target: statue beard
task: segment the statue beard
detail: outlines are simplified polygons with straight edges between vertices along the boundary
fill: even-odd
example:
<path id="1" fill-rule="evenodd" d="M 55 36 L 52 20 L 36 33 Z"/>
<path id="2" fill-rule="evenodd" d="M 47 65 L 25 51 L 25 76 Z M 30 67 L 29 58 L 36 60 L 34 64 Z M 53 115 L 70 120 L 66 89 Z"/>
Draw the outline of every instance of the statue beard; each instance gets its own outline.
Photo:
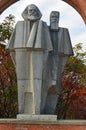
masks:
<path id="1" fill-rule="evenodd" d="M 28 16 L 28 20 L 32 21 L 36 21 L 40 19 L 41 18 L 37 15 L 35 14 L 31 14 L 29 15 Z"/>
<path id="2" fill-rule="evenodd" d="M 50 24 L 50 29 L 56 31 L 58 31 L 59 25 L 58 27 L 59 23 L 55 21 L 51 21 Z"/>

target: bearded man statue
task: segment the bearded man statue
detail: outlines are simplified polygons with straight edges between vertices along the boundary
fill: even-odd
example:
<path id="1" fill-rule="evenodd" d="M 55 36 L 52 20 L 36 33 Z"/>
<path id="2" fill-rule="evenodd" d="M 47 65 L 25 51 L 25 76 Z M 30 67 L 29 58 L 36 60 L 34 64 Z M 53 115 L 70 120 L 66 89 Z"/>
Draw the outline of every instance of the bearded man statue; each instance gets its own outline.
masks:
<path id="1" fill-rule="evenodd" d="M 49 32 L 49 29 L 45 21 L 40 20 L 42 16 L 42 15 L 38 7 L 33 4 L 31 4 L 26 7 L 22 14 L 22 16 L 24 19 L 24 21 L 18 21 L 16 25 L 13 33 L 7 46 L 7 48 L 10 52 L 12 58 L 15 65 L 17 77 L 18 91 L 18 102 L 19 114 L 27 114 L 31 115 L 36 114 L 40 114 L 41 96 L 41 90 L 43 83 L 45 79 L 43 79 L 43 75 L 46 75 L 43 73 L 46 73 L 45 69 L 47 65 L 47 61 L 49 52 L 53 49 Z"/>

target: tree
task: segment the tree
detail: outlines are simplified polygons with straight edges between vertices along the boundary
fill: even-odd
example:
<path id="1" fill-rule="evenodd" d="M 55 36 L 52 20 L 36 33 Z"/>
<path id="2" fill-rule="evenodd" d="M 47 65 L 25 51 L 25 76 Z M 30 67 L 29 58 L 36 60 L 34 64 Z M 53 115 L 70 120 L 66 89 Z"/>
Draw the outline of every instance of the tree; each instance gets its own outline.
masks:
<path id="1" fill-rule="evenodd" d="M 73 49 L 75 53 L 74 57 L 81 60 L 83 63 L 86 63 L 86 52 L 83 50 L 82 43 L 78 43 L 78 45 L 77 43 Z"/>
<path id="2" fill-rule="evenodd" d="M 63 90 L 61 96 L 60 94 L 58 101 L 59 99 L 57 106 L 57 112 L 58 118 L 63 119 L 85 119 L 86 117 L 86 66 L 85 61 L 86 57 L 86 53 L 82 48 L 82 44 L 80 43 L 75 45 L 74 50 L 75 55 L 72 57 L 70 57 L 65 68 L 63 76 Z"/>
<path id="3" fill-rule="evenodd" d="M 0 45 L 0 118 L 7 118 L 12 117 L 10 118 L 16 117 L 17 111 L 18 113 L 17 102 L 17 86 L 16 82 L 17 84 L 16 77 L 15 68 L 12 61 L 10 56 L 9 51 L 5 50 L 5 45 L 1 44 Z M 0 24 L 0 43 L 7 43 L 13 31 L 14 22 L 14 18 L 16 18 L 12 15 L 10 15 L 6 17 L 4 21 Z"/>
<path id="4" fill-rule="evenodd" d="M 11 13 L 10 15 L 6 17 L 2 23 L 0 25 L 0 42 L 4 43 L 8 43 L 8 41 L 13 31 L 14 27 L 15 19 L 15 15 L 14 17 Z"/>

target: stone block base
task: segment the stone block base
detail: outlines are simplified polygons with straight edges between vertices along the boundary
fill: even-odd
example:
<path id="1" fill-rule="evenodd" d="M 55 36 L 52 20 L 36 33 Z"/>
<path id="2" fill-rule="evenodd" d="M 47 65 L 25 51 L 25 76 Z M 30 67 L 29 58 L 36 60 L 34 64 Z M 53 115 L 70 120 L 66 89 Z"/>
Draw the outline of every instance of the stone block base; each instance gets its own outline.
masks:
<path id="1" fill-rule="evenodd" d="M 57 115 L 28 115 L 22 114 L 18 114 L 17 117 L 17 119 L 24 121 L 25 120 L 29 121 L 33 121 L 36 122 L 34 121 L 39 122 L 37 121 L 41 122 L 40 121 L 44 122 L 47 121 L 45 122 L 50 121 L 57 121 Z"/>
<path id="2" fill-rule="evenodd" d="M 0 119 L 0 130 L 86 130 L 86 119 L 85 121 L 83 120 L 79 121 L 73 120 L 67 120 L 69 121 L 65 120 L 49 121 L 44 122 L 42 121 L 34 121 L 36 122 L 32 121 L 23 120 L 15 119 Z"/>

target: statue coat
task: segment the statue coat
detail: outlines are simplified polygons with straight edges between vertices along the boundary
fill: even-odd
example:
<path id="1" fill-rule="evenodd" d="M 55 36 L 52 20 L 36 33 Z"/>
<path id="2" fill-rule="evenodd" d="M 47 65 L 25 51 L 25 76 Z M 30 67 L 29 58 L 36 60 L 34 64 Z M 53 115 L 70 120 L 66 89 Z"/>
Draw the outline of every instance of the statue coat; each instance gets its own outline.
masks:
<path id="1" fill-rule="evenodd" d="M 43 73 L 45 73 L 45 69 L 47 64 L 48 54 L 53 48 L 52 49 L 52 44 L 50 36 L 48 27 L 44 21 L 39 20 L 35 22 L 33 22 L 25 20 L 26 21 L 20 21 L 17 23 L 13 33 L 11 37 L 8 46 L 7 44 L 7 49 L 10 50 L 11 55 L 16 68 L 17 79 L 18 87 L 18 100 L 20 104 L 19 105 L 19 112 L 22 113 L 34 114 L 38 114 L 40 113 L 41 95 L 41 89 L 44 81 L 43 78 Z M 32 107 L 28 106 L 27 104 L 32 105 Z M 30 101 L 28 100 L 31 99 Z M 27 105 L 24 105 L 25 104 Z"/>

